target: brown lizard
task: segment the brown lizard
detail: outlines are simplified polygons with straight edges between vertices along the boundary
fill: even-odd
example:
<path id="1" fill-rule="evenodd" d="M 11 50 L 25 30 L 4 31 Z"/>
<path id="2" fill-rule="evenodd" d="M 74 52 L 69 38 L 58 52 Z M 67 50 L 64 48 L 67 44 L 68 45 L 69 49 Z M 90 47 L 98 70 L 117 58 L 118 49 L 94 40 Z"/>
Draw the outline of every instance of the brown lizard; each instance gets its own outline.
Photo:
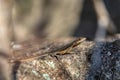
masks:
<path id="1" fill-rule="evenodd" d="M 71 50 L 75 47 L 79 45 L 81 43 L 87 39 L 85 38 L 79 38 L 70 43 L 57 49 L 52 51 L 46 52 L 43 54 L 39 54 L 39 51 L 34 52 L 34 54 L 35 54 L 37 55 L 32 55 L 28 57 L 19 58 L 15 57 L 16 58 L 10 58 L 9 61 L 11 63 L 19 61 L 20 62 L 28 61 L 33 59 L 37 57 L 41 57 L 50 55 L 53 56 L 58 55 L 62 55 L 70 52 L 70 50 Z"/>

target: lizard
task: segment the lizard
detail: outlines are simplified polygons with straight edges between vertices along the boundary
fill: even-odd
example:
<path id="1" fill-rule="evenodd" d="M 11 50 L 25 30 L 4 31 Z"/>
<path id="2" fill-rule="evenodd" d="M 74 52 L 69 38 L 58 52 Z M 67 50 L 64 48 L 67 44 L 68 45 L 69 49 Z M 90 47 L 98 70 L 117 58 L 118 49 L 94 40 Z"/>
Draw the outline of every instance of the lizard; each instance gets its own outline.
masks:
<path id="1" fill-rule="evenodd" d="M 39 54 L 39 51 L 33 52 L 37 54 L 36 55 L 28 56 L 30 57 L 20 58 L 16 58 L 18 57 L 13 58 L 9 58 L 9 62 L 12 63 L 16 62 L 20 61 L 18 62 L 23 62 L 31 60 L 38 57 L 48 56 L 48 55 L 52 56 L 61 55 L 68 54 L 70 50 L 71 50 L 75 47 L 79 45 L 81 43 L 87 39 L 85 38 L 81 37 L 83 38 L 78 38 L 70 43 L 67 44 L 55 50 L 49 51 L 42 54 Z"/>

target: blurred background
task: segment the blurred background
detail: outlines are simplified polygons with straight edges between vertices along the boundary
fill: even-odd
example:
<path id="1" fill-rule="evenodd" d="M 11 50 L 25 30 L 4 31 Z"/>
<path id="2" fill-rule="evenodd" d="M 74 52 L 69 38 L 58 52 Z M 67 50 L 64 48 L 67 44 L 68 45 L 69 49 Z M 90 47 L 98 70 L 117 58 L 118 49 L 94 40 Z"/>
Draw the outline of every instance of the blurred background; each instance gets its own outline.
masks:
<path id="1" fill-rule="evenodd" d="M 17 40 L 24 40 L 26 37 L 31 36 L 36 36 L 40 38 L 54 38 L 67 37 L 71 36 L 78 37 L 83 36 L 81 37 L 86 37 L 90 40 L 95 40 L 99 38 L 104 38 L 107 36 L 113 36 L 114 34 L 118 34 L 120 31 L 120 15 L 119 17 L 120 11 L 120 1 L 118 0 L 112 1 L 114 0 L 63 0 L 65 1 L 57 0 L 15 0 L 13 10 L 13 20 L 14 24 L 15 36 Z"/>

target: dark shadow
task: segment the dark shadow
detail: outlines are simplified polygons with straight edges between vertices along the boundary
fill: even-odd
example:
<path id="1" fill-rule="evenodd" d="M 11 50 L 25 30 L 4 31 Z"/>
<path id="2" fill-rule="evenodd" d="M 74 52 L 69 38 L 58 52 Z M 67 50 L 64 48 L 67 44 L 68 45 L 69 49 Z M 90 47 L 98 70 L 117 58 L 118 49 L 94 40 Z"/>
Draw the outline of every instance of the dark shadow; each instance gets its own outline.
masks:
<path id="1" fill-rule="evenodd" d="M 17 61 L 16 61 L 12 68 L 12 72 L 13 78 L 11 79 L 16 80 L 17 80 L 17 72 L 21 62 Z"/>
<path id="2" fill-rule="evenodd" d="M 106 4 L 107 11 L 108 11 L 110 16 L 114 23 L 116 28 L 117 28 L 117 32 L 115 33 L 120 33 L 120 26 L 119 28 L 120 24 L 120 14 L 119 16 L 120 12 L 120 0 L 114 0 L 116 1 L 110 0 L 104 0 L 105 6 Z"/>
<path id="3" fill-rule="evenodd" d="M 80 20 L 76 30 L 75 31 L 73 35 L 73 36 L 77 37 L 81 36 L 86 37 L 90 40 L 92 40 L 94 37 L 96 29 L 97 24 L 97 20 L 96 15 L 92 1 L 93 0 L 85 0 L 82 13 L 79 17 L 80 17 Z"/>

